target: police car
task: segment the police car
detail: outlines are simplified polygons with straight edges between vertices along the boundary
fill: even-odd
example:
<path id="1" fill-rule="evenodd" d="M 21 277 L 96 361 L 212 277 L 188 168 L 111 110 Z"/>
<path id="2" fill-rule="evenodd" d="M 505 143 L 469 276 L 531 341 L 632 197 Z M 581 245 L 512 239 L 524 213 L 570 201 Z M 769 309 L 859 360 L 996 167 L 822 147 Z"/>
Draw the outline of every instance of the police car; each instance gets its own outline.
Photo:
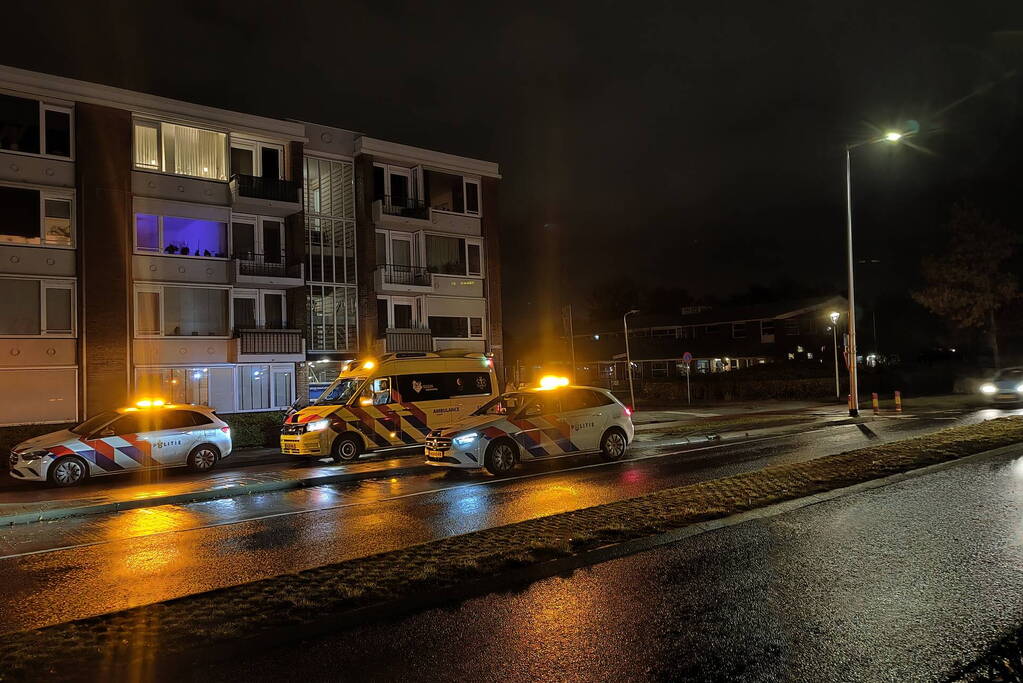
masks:
<path id="1" fill-rule="evenodd" d="M 506 393 L 488 402 L 470 416 L 447 427 L 431 431 L 426 440 L 426 464 L 454 468 L 484 468 L 496 476 L 510 472 L 518 461 L 599 451 L 608 461 L 622 459 L 635 435 L 630 410 L 605 389 L 569 385 L 566 378 L 544 377 L 539 388 Z"/>
<path id="2" fill-rule="evenodd" d="M 232 452 L 231 428 L 215 415 L 210 407 L 187 404 L 174 405 L 158 400 L 141 400 L 134 406 L 101 413 L 70 429 L 53 432 L 19 443 L 10 453 L 10 475 L 16 479 L 48 482 L 61 487 L 77 485 L 88 478 L 130 471 L 186 466 L 197 472 L 206 472 Z"/>

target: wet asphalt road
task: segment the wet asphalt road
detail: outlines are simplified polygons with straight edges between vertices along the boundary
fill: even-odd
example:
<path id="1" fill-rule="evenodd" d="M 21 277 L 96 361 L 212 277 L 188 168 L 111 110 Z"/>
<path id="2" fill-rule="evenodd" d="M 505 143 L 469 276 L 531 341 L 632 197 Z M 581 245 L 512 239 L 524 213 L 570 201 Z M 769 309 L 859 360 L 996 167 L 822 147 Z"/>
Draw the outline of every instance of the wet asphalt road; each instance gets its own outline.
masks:
<path id="1" fill-rule="evenodd" d="M 1023 619 L 1023 458 L 1005 456 L 985 462 L 968 463 L 896 484 L 696 536 L 673 545 L 535 583 L 520 592 L 491 594 L 450 608 L 429 610 L 394 622 L 358 628 L 324 639 L 223 663 L 193 673 L 193 680 L 417 680 L 588 680 L 907 681 L 944 679 L 983 653 L 986 648 Z"/>
<path id="2" fill-rule="evenodd" d="M 517 476 L 496 480 L 482 475 L 445 472 L 379 479 L 183 505 L 162 506 L 97 516 L 5 528 L 0 537 L 0 632 L 36 627 L 307 568 L 432 539 L 638 495 L 655 490 L 756 469 L 771 464 L 803 460 L 867 445 L 874 434 L 880 439 L 901 438 L 955 424 L 994 416 L 995 411 L 973 411 L 953 416 L 943 413 L 920 419 L 896 419 L 872 421 L 868 431 L 852 425 L 831 427 L 814 432 L 660 456 L 655 453 L 622 463 L 606 464 L 591 455 L 538 463 L 520 470 Z"/>

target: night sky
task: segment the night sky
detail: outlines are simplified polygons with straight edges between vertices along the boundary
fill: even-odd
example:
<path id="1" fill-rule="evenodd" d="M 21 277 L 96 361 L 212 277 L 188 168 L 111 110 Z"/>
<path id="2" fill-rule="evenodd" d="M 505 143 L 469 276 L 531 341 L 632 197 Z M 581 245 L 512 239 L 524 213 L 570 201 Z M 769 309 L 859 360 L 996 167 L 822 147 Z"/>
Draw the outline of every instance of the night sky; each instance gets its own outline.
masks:
<path id="1" fill-rule="evenodd" d="M 6 3 L 0 63 L 241 111 L 327 123 L 418 146 L 499 162 L 503 176 L 501 202 L 506 327 L 518 338 L 530 334 L 540 302 L 573 302 L 581 309 L 594 285 L 627 272 L 637 281 L 685 288 L 696 295 L 722 297 L 783 277 L 832 292 L 843 282 L 843 144 L 912 119 L 920 122 L 922 151 L 878 146 L 857 150 L 854 166 L 858 256 L 880 261 L 861 270 L 866 298 L 903 293 L 913 284 L 917 265 L 953 201 L 969 196 L 1015 226 L 1023 140 L 1020 102 L 1023 35 L 992 34 L 1023 28 L 1021 2 L 754 2 L 712 3 L 650 2 L 454 3 L 236 2 L 187 3 Z M 539 277 L 551 231 L 560 232 L 563 289 L 553 297 L 549 278 Z"/>

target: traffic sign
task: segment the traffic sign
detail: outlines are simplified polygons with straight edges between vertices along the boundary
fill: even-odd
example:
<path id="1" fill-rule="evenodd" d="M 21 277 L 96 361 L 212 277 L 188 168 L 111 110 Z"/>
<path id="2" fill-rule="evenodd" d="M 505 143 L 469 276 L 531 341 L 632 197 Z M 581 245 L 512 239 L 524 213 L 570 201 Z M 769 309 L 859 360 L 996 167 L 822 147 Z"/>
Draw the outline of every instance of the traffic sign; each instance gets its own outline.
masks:
<path id="1" fill-rule="evenodd" d="M 688 351 L 684 353 L 682 357 L 682 361 L 687 364 L 692 362 L 693 358 L 692 354 Z"/>

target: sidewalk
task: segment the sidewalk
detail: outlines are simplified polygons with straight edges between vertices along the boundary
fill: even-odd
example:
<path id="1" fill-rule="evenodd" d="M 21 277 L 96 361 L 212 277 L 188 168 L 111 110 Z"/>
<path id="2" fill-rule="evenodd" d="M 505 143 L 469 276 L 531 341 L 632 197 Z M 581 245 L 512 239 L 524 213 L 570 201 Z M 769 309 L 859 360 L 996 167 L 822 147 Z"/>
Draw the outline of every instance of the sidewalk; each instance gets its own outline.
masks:
<path id="1" fill-rule="evenodd" d="M 183 503 L 298 488 L 391 475 L 417 474 L 436 470 L 423 464 L 420 452 L 383 459 L 372 459 L 345 465 L 326 464 L 326 460 L 312 460 L 307 465 L 300 463 L 283 467 L 279 461 L 236 470 L 197 475 L 180 468 L 138 473 L 124 485 L 111 486 L 104 478 L 77 488 L 25 487 L 0 493 L 0 526 L 170 504 Z M 276 449 L 245 449 L 238 451 L 239 460 L 279 454 Z M 233 456 L 225 461 L 226 466 L 232 465 Z"/>

